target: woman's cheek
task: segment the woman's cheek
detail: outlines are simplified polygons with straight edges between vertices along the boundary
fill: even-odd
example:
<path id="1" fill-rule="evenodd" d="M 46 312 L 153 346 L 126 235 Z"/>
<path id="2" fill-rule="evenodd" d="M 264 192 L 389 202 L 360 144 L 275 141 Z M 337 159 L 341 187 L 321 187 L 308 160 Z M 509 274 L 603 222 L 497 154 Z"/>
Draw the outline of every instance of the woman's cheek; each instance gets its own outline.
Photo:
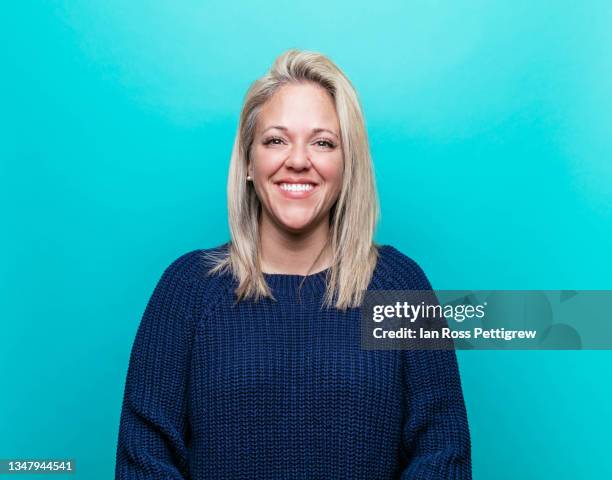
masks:
<path id="1" fill-rule="evenodd" d="M 343 172 L 343 164 L 342 157 L 340 156 L 332 160 L 332 161 L 328 158 L 320 162 L 320 165 L 322 165 L 321 172 L 325 178 L 329 182 L 340 183 L 342 178 Z"/>

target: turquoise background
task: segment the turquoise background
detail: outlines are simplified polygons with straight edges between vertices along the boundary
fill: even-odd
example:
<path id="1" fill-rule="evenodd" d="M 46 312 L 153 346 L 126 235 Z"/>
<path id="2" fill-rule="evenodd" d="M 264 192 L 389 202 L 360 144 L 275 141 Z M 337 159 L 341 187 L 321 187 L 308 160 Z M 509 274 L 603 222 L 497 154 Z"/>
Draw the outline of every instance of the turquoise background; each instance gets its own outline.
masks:
<path id="1" fill-rule="evenodd" d="M 243 96 L 251 82 L 265 71 L 276 56 L 289 47 L 318 50 L 330 56 L 350 77 L 363 100 L 383 212 L 376 240 L 393 245 L 419 262 L 437 289 L 609 289 L 612 245 L 612 55 L 612 8 L 609 2 L 448 1 L 304 2 L 235 2 L 14 1 L 4 6 L 0 31 L 2 57 L 0 166 L 2 214 L 1 304 L 3 332 L 1 352 L 0 457 L 71 457 L 77 460 L 78 479 L 112 479 L 121 400 L 130 349 L 144 307 L 163 269 L 183 252 L 217 245 L 227 239 L 225 188 L 229 158 Z M 611 352 L 461 352 L 459 358 L 472 435 L 474 479 L 572 479 L 611 478 L 612 386 L 610 380 Z"/>

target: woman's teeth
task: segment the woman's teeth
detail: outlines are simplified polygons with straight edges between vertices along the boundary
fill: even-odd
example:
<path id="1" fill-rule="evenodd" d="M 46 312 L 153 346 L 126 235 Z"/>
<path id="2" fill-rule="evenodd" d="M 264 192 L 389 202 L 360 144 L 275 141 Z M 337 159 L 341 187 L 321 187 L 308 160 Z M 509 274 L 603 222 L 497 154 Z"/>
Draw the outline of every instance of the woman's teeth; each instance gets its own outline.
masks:
<path id="1" fill-rule="evenodd" d="M 296 184 L 280 183 L 280 188 L 287 191 L 308 191 L 312 189 L 314 185 L 310 184 Z"/>

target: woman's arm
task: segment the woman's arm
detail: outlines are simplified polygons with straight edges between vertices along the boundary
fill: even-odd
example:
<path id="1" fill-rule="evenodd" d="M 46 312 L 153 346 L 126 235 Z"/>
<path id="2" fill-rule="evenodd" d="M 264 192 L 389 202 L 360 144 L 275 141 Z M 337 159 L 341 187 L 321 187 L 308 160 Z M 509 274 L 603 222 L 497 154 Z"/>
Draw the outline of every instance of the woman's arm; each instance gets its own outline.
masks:
<path id="1" fill-rule="evenodd" d="M 467 480 L 472 478 L 471 459 L 471 442 L 458 368 L 454 350 L 403 350 L 407 395 L 407 418 L 403 427 L 403 441 L 407 459 L 406 467 L 401 474 L 400 480 L 434 479 L 439 480 Z"/>
<path id="2" fill-rule="evenodd" d="M 126 379 L 119 429 L 115 475 L 116 480 L 187 480 L 188 476 L 188 456 L 187 447 L 188 425 L 186 412 L 187 406 L 187 384 L 194 325 L 192 284 L 184 278 L 181 269 L 186 260 L 186 256 L 182 256 L 171 264 L 163 273 L 146 307 L 133 343 Z"/>
<path id="3" fill-rule="evenodd" d="M 402 430 L 403 456 L 405 466 L 400 475 L 400 480 L 472 480 L 471 453 L 471 441 L 467 416 L 456 355 L 454 349 L 424 350 L 401 350 L 404 371 L 405 389 L 406 415 Z M 397 289 L 431 291 L 432 287 L 420 266 L 410 258 L 393 249 L 395 262 L 390 268 L 395 273 Z"/>

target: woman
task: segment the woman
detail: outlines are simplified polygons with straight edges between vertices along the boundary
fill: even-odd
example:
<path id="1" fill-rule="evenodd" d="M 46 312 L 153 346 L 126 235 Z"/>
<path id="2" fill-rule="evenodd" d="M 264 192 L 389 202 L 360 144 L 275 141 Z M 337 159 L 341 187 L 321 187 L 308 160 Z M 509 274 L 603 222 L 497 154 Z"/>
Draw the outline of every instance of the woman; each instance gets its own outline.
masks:
<path id="1" fill-rule="evenodd" d="M 317 53 L 291 50 L 278 57 L 269 72 L 250 87 L 242 110 L 229 172 L 228 201 L 231 242 L 212 249 L 187 252 L 166 268 L 146 308 L 133 345 L 126 382 L 117 450 L 116 479 L 153 479 L 471 479 L 470 435 L 454 350 L 417 351 L 363 350 L 360 346 L 359 308 L 366 290 L 431 290 L 431 286 L 419 265 L 393 247 L 373 243 L 377 205 L 371 160 L 361 107 L 351 83 L 331 60 Z"/>

